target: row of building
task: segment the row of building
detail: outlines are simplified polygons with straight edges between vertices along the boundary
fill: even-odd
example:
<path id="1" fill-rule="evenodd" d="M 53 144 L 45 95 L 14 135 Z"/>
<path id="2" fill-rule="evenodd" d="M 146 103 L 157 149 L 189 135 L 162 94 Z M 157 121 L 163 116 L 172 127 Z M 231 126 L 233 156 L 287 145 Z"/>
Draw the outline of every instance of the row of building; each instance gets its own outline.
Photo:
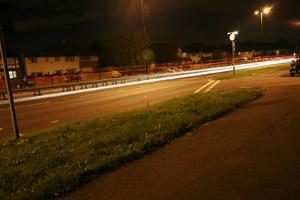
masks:
<path id="1" fill-rule="evenodd" d="M 11 57 L 7 59 L 9 69 L 10 77 L 13 78 L 28 76 L 29 77 L 38 77 L 50 75 L 75 74 L 73 73 L 84 73 L 95 72 L 99 62 L 98 56 L 93 55 L 89 55 L 81 56 L 32 56 L 26 57 L 22 56 L 17 58 L 18 57 Z M 0 76 L 3 75 L 3 69 L 0 69 Z M 4 65 L 1 58 L 0 60 L 0 66 Z"/>
<path id="2" fill-rule="evenodd" d="M 7 61 L 10 73 L 10 78 L 22 78 L 26 76 L 29 77 L 37 77 L 57 75 L 71 74 L 78 73 L 90 73 L 99 71 L 99 57 L 91 54 L 87 55 L 72 55 L 68 54 L 68 56 L 62 55 L 48 56 L 50 55 L 29 56 L 9 57 Z M 216 59 L 215 53 L 209 52 L 201 52 L 193 54 L 186 53 L 179 49 L 178 53 L 178 57 L 188 61 L 189 63 L 193 64 L 197 64 L 205 61 L 210 60 Z M 237 52 L 237 58 L 244 59 L 246 60 L 251 58 L 257 56 L 259 52 L 253 51 L 249 51 L 245 52 Z M 231 55 L 230 52 L 220 52 L 219 59 L 230 59 Z M 278 50 L 276 51 L 269 52 L 270 55 L 279 55 L 281 52 Z M 0 70 L 0 81 L 4 76 L 2 67 Z M 2 66 L 2 59 L 0 59 L 0 66 Z"/>

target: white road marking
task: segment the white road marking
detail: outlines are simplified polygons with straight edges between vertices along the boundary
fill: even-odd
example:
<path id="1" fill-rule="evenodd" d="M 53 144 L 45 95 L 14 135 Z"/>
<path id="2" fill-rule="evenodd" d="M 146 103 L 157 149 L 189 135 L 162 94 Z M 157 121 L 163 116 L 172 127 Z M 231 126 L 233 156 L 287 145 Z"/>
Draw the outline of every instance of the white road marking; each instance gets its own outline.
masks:
<path id="1" fill-rule="evenodd" d="M 221 82 L 220 80 L 219 80 L 215 82 L 203 93 L 206 93 L 212 90 L 215 86 Z"/>
<path id="2" fill-rule="evenodd" d="M 32 97 L 28 97 L 16 99 L 15 103 L 31 101 L 51 98 L 64 96 L 95 91 L 105 90 L 109 89 L 118 88 L 129 86 L 139 85 L 141 84 L 158 82 L 162 81 L 173 80 L 192 77 L 200 76 L 204 75 L 213 74 L 232 71 L 232 66 L 226 66 L 224 67 L 220 67 L 204 69 L 187 71 L 181 72 L 176 72 L 176 76 L 167 77 L 161 78 L 157 78 L 153 79 L 134 82 L 128 82 L 124 84 L 116 85 L 112 85 L 96 88 L 91 88 L 82 90 L 72 91 L 61 93 L 50 94 Z M 236 65 L 236 70 L 239 70 L 259 67 L 266 66 L 271 66 L 277 64 L 290 63 L 294 59 L 290 58 L 292 59 L 285 59 L 273 61 L 268 61 L 253 63 L 246 64 Z M 4 105 L 9 104 L 9 103 L 8 99 L 4 101 L 0 101 L 0 105 Z"/>
<path id="3" fill-rule="evenodd" d="M 81 95 L 80 98 L 92 97 L 101 95 L 103 94 L 93 94 L 89 95 Z"/>
<path id="4" fill-rule="evenodd" d="M 60 122 L 57 120 L 52 121 L 48 122 L 51 124 L 56 124 Z"/>
<path id="5" fill-rule="evenodd" d="M 34 107 L 35 106 L 48 104 L 51 102 L 49 101 L 45 102 L 44 102 L 32 104 L 21 106 L 17 106 L 16 109 L 24 108 L 29 107 Z"/>
<path id="6" fill-rule="evenodd" d="M 204 85 L 194 92 L 194 94 L 197 94 L 207 87 L 214 82 L 216 82 L 214 80 L 210 80 L 207 84 Z"/>
<path id="7" fill-rule="evenodd" d="M 52 102 L 48 101 L 46 102 L 44 102 L 32 104 L 22 106 L 18 106 L 14 107 L 17 109 L 21 109 L 24 108 L 37 106 L 42 105 L 48 104 Z M 10 109 L 8 108 L 3 108 L 5 109 L 0 109 L 0 111 L 5 111 Z"/>

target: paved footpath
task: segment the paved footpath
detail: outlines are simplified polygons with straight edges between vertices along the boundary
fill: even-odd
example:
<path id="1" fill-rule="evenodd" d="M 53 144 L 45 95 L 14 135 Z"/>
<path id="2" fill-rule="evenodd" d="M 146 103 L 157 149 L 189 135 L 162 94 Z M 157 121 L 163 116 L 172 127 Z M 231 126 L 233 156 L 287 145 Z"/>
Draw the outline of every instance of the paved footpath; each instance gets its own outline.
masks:
<path id="1" fill-rule="evenodd" d="M 226 116 L 209 124 L 203 125 L 197 130 L 179 139 L 173 143 L 154 153 L 104 176 L 87 185 L 68 196 L 64 199 L 80 200 L 103 199 L 107 200 L 120 199 L 124 200 L 147 199 L 151 200 L 162 199 L 214 199 L 243 200 L 247 199 L 272 200 L 300 199 L 300 77 L 293 79 L 287 78 L 282 82 L 278 81 L 275 87 L 270 85 L 265 87 L 265 96 Z"/>

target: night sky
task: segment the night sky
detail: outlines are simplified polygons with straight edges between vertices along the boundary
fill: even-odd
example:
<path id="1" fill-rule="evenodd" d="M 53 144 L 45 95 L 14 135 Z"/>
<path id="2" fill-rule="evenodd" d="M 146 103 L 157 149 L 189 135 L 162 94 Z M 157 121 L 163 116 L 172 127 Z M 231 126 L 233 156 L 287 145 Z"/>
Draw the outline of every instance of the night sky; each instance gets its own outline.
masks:
<path id="1" fill-rule="evenodd" d="M 227 40 L 226 32 L 234 30 L 238 30 L 240 34 L 238 39 L 242 41 L 259 41 L 259 17 L 254 15 L 255 10 L 265 5 L 272 6 L 272 13 L 265 17 L 265 40 L 270 42 L 275 41 L 281 38 L 286 38 L 292 41 L 296 41 L 300 39 L 300 0 L 277 0 L 272 2 L 268 2 L 253 0 L 235 0 L 230 1 L 212 0 L 145 0 L 144 11 L 145 9 L 147 31 L 153 42 L 171 42 L 181 44 L 185 44 L 195 42 L 200 42 L 209 44 L 220 43 L 225 43 Z M 10 32 L 8 36 L 8 47 L 30 50 L 42 48 L 52 43 L 65 40 L 80 43 L 89 43 L 96 39 L 100 39 L 106 35 L 116 32 L 121 32 L 142 31 L 140 3 L 140 0 L 20 0 L 0 0 L 0 14 L 2 23 L 14 22 L 14 32 Z"/>

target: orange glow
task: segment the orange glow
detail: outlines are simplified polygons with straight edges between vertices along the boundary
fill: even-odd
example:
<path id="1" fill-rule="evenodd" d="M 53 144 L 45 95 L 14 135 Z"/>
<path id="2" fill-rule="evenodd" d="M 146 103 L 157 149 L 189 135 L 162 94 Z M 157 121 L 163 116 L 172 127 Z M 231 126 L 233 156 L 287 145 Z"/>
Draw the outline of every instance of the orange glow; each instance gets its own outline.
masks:
<path id="1" fill-rule="evenodd" d="M 295 27 L 300 27 L 300 20 L 298 21 L 291 22 L 291 25 Z"/>
<path id="2" fill-rule="evenodd" d="M 263 9 L 263 13 L 265 14 L 269 14 L 271 11 L 271 7 L 267 7 Z"/>

